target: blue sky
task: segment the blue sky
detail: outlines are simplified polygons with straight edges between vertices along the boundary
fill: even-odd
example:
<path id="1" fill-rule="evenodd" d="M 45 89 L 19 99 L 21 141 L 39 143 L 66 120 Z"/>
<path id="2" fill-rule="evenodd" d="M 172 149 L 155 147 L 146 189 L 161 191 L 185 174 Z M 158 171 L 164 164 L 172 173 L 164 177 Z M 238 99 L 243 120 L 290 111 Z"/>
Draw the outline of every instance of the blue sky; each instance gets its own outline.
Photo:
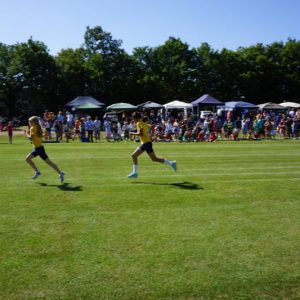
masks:
<path id="1" fill-rule="evenodd" d="M 106 31 L 111 33 L 113 38 L 123 40 L 122 47 L 130 54 L 133 48 L 145 46 L 155 47 L 161 45 L 171 36 L 177 37 L 192 47 L 198 47 L 204 42 L 210 43 L 211 47 L 217 50 L 224 48 L 235 50 L 240 46 L 247 47 L 258 43 L 269 44 L 275 41 L 286 41 L 289 37 L 300 40 L 300 0 L 143 0 L 0 0 L 0 42 L 8 45 L 27 41 L 31 36 L 36 40 L 44 42 L 53 56 L 62 49 L 69 48 L 78 48 L 83 42 L 83 37 L 87 26 L 93 27 L 99 25 Z"/>

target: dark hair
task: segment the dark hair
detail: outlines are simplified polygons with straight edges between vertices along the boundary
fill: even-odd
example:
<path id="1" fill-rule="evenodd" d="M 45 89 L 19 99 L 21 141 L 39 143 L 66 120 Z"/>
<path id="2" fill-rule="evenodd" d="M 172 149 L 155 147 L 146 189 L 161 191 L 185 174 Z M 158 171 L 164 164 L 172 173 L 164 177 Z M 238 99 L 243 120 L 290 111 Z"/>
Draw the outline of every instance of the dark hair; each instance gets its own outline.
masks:
<path id="1" fill-rule="evenodd" d="M 141 119 L 141 117 L 140 113 L 136 112 L 135 111 L 132 115 L 132 118 L 137 120 Z"/>

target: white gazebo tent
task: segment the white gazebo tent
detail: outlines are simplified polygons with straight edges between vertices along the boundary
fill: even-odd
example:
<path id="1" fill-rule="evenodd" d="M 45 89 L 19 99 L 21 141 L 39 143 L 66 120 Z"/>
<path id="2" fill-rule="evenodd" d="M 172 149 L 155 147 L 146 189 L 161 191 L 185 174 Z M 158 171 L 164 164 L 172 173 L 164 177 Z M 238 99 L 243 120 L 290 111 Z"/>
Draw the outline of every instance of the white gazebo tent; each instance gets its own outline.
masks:
<path id="1" fill-rule="evenodd" d="M 186 117 L 189 109 L 192 111 L 193 109 L 193 105 L 189 103 L 182 102 L 177 100 L 170 102 L 163 105 L 165 109 L 165 117 L 167 114 L 168 110 L 175 109 L 182 109 L 184 110 L 184 114 Z"/>
<path id="2" fill-rule="evenodd" d="M 282 102 L 284 103 L 280 103 L 280 105 L 288 108 L 300 108 L 300 104 L 293 102 Z"/>

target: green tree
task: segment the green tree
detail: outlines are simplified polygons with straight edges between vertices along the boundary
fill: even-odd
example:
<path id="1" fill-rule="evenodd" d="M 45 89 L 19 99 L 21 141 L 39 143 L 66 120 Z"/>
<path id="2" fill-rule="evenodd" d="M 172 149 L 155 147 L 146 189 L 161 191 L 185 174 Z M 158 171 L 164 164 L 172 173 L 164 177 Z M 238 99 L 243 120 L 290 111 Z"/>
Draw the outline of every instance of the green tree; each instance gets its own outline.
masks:
<path id="1" fill-rule="evenodd" d="M 0 43 L 0 114 L 7 114 L 9 113 L 10 103 L 13 108 L 14 103 L 11 103 L 10 99 L 14 99 L 13 94 L 13 87 L 8 77 L 7 71 L 10 63 L 11 57 L 11 47 L 8 46 L 4 44 Z"/>
<path id="2" fill-rule="evenodd" d="M 59 98 L 61 103 L 65 103 L 70 101 L 74 98 L 80 95 L 86 95 L 87 83 L 87 74 L 85 66 L 86 63 L 85 58 L 85 53 L 84 49 L 80 48 L 75 50 L 71 49 L 65 49 L 59 52 L 55 59 L 56 64 L 58 71 L 58 75 L 59 83 L 58 81 Z"/>
<path id="3" fill-rule="evenodd" d="M 218 73 L 219 79 L 217 83 L 217 89 L 216 96 L 222 99 L 229 101 L 234 99 L 239 101 L 243 94 L 240 84 L 241 79 L 240 78 L 240 70 L 241 62 L 239 53 L 225 49 L 222 49 L 218 55 L 218 59 L 217 64 L 215 67 Z"/>
<path id="4" fill-rule="evenodd" d="M 194 83 L 193 72 L 195 68 L 193 57 L 193 52 L 186 43 L 184 43 L 179 39 L 171 37 L 162 45 L 153 49 L 153 58 L 151 67 L 152 71 L 157 77 L 156 77 L 160 82 L 161 96 L 165 101 L 169 101 L 177 99 L 182 100 L 187 100 L 192 91 L 194 91 Z"/>
<path id="5" fill-rule="evenodd" d="M 143 102 L 148 101 L 162 101 L 161 88 L 162 88 L 161 83 L 159 79 L 159 75 L 153 71 L 155 63 L 154 62 L 153 48 L 147 47 L 138 47 L 133 50 L 132 54 L 134 69 L 135 87 L 136 95 L 138 95 L 138 99 Z"/>
<path id="6" fill-rule="evenodd" d="M 101 27 L 99 26 L 90 29 L 88 26 L 84 38 L 85 42 L 83 46 L 86 54 L 86 63 L 85 65 L 89 81 L 87 85 L 87 92 L 99 98 L 103 99 L 107 104 L 125 99 L 130 96 L 133 67 L 132 58 L 122 49 L 120 47 L 122 43 L 120 40 L 113 39 L 110 33 L 103 31 Z"/>
<path id="7" fill-rule="evenodd" d="M 293 39 L 289 39 L 284 46 L 281 52 L 281 61 L 282 79 L 281 77 L 282 83 L 281 88 L 283 100 L 299 102 L 300 96 L 300 42 Z"/>
<path id="8" fill-rule="evenodd" d="M 219 61 L 219 53 L 213 49 L 211 47 L 208 43 L 202 43 L 201 46 L 196 49 L 196 59 L 197 63 L 196 76 L 196 81 L 195 83 L 199 94 L 210 94 L 221 99 L 220 87 L 221 83 L 221 75 L 217 68 Z"/>
<path id="9" fill-rule="evenodd" d="M 101 26 L 96 26 L 92 28 L 88 26 L 84 35 L 84 42 L 83 46 L 87 51 L 87 56 L 91 56 L 98 53 L 99 54 L 106 55 L 114 55 L 122 51 L 120 48 L 122 44 L 122 41 L 120 40 L 113 39 L 111 33 L 107 32 L 104 31 Z"/>
<path id="10" fill-rule="evenodd" d="M 22 114 L 31 114 L 40 113 L 45 109 L 49 107 L 53 108 L 57 106 L 57 88 L 56 67 L 53 57 L 48 53 L 48 49 L 43 43 L 29 39 L 27 43 L 22 43 L 12 46 L 10 63 L 7 69 L 7 82 L 12 88 L 12 92 L 9 98 L 9 109 L 11 115 Z"/>
<path id="11" fill-rule="evenodd" d="M 241 56 L 241 88 L 242 92 L 248 101 L 256 104 L 271 101 L 277 102 L 280 101 L 281 89 L 281 79 L 282 74 L 280 60 L 281 45 L 280 44 L 268 46 L 264 46 L 263 44 L 259 44 L 246 48 L 239 48 L 238 51 Z"/>

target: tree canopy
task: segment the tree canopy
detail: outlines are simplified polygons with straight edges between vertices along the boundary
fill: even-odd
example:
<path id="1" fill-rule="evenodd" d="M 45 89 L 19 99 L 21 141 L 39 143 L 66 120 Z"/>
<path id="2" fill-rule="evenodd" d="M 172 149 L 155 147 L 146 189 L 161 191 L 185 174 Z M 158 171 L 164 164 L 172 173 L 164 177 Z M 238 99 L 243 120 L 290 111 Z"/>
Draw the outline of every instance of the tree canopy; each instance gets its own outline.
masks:
<path id="1" fill-rule="evenodd" d="M 0 114 L 6 114 L 12 116 L 35 114 L 41 113 L 45 108 L 55 110 L 63 108 L 63 105 L 79 95 L 87 95 L 92 96 L 109 105 L 116 102 L 129 102 L 133 104 L 138 104 L 149 100 L 164 103 L 174 100 L 191 101 L 206 93 L 210 94 L 219 99 L 225 101 L 244 99 L 255 104 L 269 101 L 276 102 L 288 101 L 297 102 L 300 98 L 300 42 L 294 39 L 289 39 L 285 42 L 274 42 L 268 45 L 258 44 L 248 47 L 241 47 L 234 51 L 226 49 L 214 50 L 208 43 L 203 43 L 196 48 L 191 47 L 177 38 L 171 37 L 161 45 L 154 47 L 139 47 L 134 49 L 130 55 L 122 47 L 122 41 L 113 38 L 111 33 L 104 31 L 100 25 L 93 28 L 87 27 L 83 38 L 84 42 L 79 49 L 63 49 L 55 56 L 51 56 L 47 47 L 43 42 L 35 41 L 31 38 L 26 42 L 13 45 L 0 44 Z"/>

